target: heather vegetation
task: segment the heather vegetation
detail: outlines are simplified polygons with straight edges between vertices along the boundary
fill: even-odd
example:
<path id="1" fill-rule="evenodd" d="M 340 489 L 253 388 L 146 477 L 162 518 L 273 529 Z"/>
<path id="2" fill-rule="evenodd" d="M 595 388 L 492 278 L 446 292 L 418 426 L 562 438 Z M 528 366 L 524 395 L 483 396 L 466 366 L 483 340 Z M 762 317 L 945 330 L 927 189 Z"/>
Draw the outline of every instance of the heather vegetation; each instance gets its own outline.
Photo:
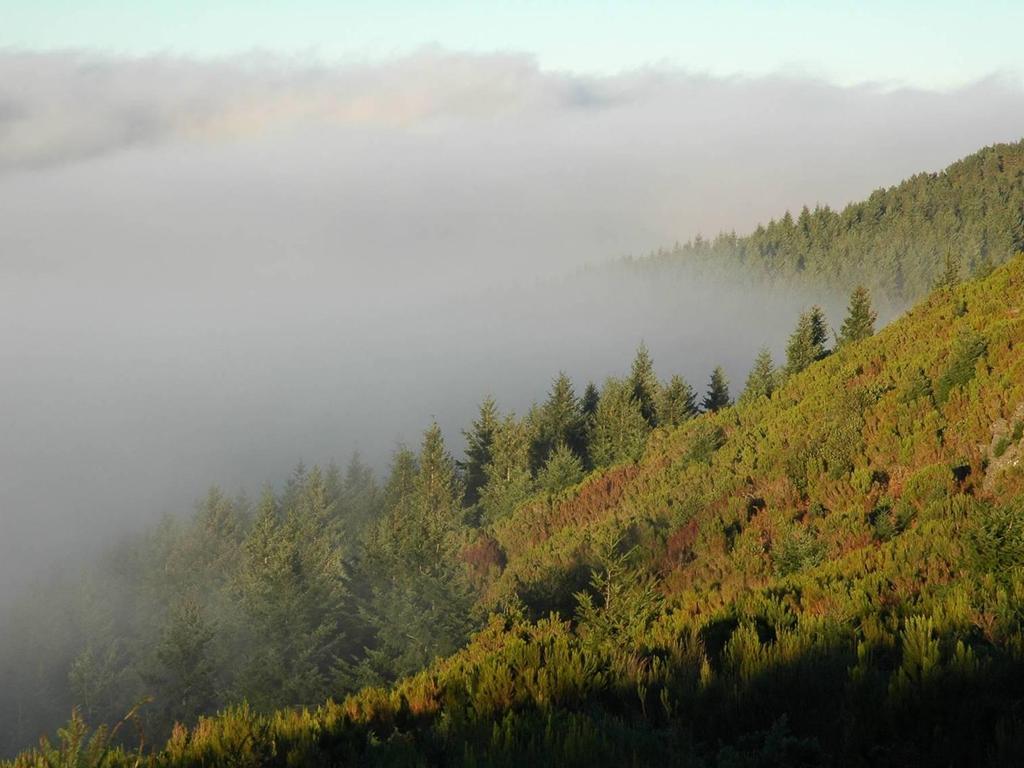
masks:
<path id="1" fill-rule="evenodd" d="M 532 409 L 517 416 L 487 397 L 466 432 L 464 456 L 454 459 L 437 424 L 430 424 L 416 449 L 399 447 L 381 483 L 356 455 L 345 467 L 297 467 L 286 484 L 249 499 L 211 490 L 188 521 L 169 519 L 145 535 L 120 542 L 84 574 L 40 584 L 4 629 L 2 720 L 4 749 L 13 754 L 45 730 L 54 734 L 14 759 L 13 766 L 406 765 L 1007 765 L 1024 751 L 1024 314 L 1024 254 L 1009 257 L 1020 223 L 1024 145 L 988 149 L 937 176 L 922 176 L 842 213 L 806 214 L 812 236 L 799 271 L 822 274 L 836 258 L 836 285 L 854 277 L 847 313 L 833 328 L 819 306 L 798 314 L 782 361 L 763 350 L 736 393 L 719 367 L 698 392 L 680 376 L 659 379 L 648 349 L 640 343 L 628 375 L 581 389 L 561 372 Z M 876 333 L 872 291 L 895 291 L 895 283 L 866 278 L 898 252 L 902 296 L 931 292 L 902 318 Z M 798 224 L 772 224 L 746 239 L 687 246 L 682 252 L 724 259 Z M 965 279 L 944 237 L 962 252 L 976 235 L 988 243 Z M 911 222 L 923 233 L 919 246 L 887 249 L 878 238 L 909 237 Z M 771 274 L 787 280 L 794 252 L 779 245 Z M 864 248 L 857 267 L 840 256 Z M 947 202 L 960 212 L 947 222 Z"/>

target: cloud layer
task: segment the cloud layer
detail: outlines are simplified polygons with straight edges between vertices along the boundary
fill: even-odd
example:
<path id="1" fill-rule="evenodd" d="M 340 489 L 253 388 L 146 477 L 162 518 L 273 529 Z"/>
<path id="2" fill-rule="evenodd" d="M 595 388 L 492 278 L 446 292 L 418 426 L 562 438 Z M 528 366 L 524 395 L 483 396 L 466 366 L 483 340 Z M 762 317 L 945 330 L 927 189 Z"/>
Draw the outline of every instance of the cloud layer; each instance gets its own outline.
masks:
<path id="1" fill-rule="evenodd" d="M 991 79 L 954 92 L 844 88 L 792 77 L 721 80 L 668 70 L 590 79 L 540 71 L 527 56 L 463 56 L 433 50 L 383 65 L 333 69 L 277 59 L 224 60 L 120 59 L 7 51 L 0 58 L 0 387 L 0 585 L 134 522 L 182 510 L 212 482 L 255 488 L 298 460 L 342 459 L 356 445 L 380 466 L 397 440 L 413 441 L 434 414 L 454 442 L 485 392 L 522 411 L 561 367 L 581 381 L 623 371 L 638 340 L 646 338 L 663 374 L 681 372 L 698 385 L 717 361 L 739 382 L 758 345 L 779 345 L 806 296 L 750 297 L 687 284 L 653 284 L 611 272 L 559 283 L 551 278 L 581 266 L 723 229 L 742 230 L 806 203 L 840 205 L 921 170 L 935 170 L 983 145 L 1024 135 L 1024 99 L 1019 84 Z"/>
<path id="2" fill-rule="evenodd" d="M 226 141 L 314 124 L 338 127 L 402 127 L 409 130 L 439 130 L 445 122 L 485 122 L 515 116 L 549 120 L 576 113 L 603 110 L 680 121 L 691 130 L 684 140 L 708 141 L 712 126 L 738 139 L 805 121 L 818 128 L 878 131 L 886 124 L 893 129 L 893 142 L 905 135 L 908 117 L 923 135 L 948 134 L 975 109 L 975 121 L 1001 116 L 996 122 L 1020 129 L 1020 82 L 995 78 L 947 93 L 867 86 L 840 88 L 807 78 L 783 77 L 717 79 L 670 70 L 646 70 L 599 78 L 540 71 L 528 55 L 461 55 L 428 48 L 418 54 L 389 63 L 331 68 L 270 56 L 251 56 L 209 61 L 161 57 L 118 59 L 87 53 L 38 53 L 9 50 L 0 52 L 0 170 L 59 164 L 137 146 L 177 140 Z M 838 137 L 821 137 L 821 144 L 830 144 Z"/>

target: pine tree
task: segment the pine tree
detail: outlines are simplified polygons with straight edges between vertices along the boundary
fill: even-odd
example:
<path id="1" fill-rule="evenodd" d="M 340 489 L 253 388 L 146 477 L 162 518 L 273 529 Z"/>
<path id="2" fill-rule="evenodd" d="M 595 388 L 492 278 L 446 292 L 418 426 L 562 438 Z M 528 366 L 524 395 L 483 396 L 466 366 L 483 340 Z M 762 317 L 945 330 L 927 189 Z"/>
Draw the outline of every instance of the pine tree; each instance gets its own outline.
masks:
<path id="1" fill-rule="evenodd" d="M 661 391 L 661 396 L 658 407 L 659 423 L 663 426 L 675 427 L 698 414 L 696 394 L 690 384 L 678 375 L 673 375 L 668 383 Z"/>
<path id="2" fill-rule="evenodd" d="M 762 348 L 756 358 L 749 374 L 740 400 L 747 403 L 760 397 L 771 397 L 778 384 L 778 373 L 775 368 L 770 351 L 766 348 Z"/>
<path id="3" fill-rule="evenodd" d="M 532 493 L 533 483 L 529 465 L 529 439 L 525 425 L 518 421 L 510 414 L 500 424 L 496 431 L 492 449 L 492 460 L 485 468 L 486 482 L 481 494 L 480 502 L 483 508 L 483 521 L 492 522 L 509 514 Z"/>
<path id="4" fill-rule="evenodd" d="M 387 514 L 396 512 L 401 518 L 411 514 L 415 491 L 415 479 L 418 472 L 417 456 L 405 446 L 399 446 L 394 453 L 388 478 L 383 494 L 383 506 Z"/>
<path id="5" fill-rule="evenodd" d="M 302 482 L 296 482 L 289 495 L 290 506 L 279 512 L 272 494 L 265 494 L 258 516 L 244 543 L 245 558 L 235 587 L 246 615 L 246 626 L 251 635 L 236 685 L 259 708 L 316 702 L 326 696 L 337 656 L 346 650 L 346 637 L 340 626 L 340 617 L 350 612 L 350 595 L 347 588 L 348 575 L 325 521 L 328 512 L 319 471 L 315 467 Z"/>
<path id="6" fill-rule="evenodd" d="M 164 719 L 169 722 L 191 722 L 202 714 L 209 714 L 216 706 L 216 667 L 212 659 L 210 645 L 215 636 L 213 629 L 205 619 L 201 606 L 193 597 L 184 597 L 171 609 L 156 650 L 154 670 L 142 673 L 145 681 L 157 688 L 156 704 L 164 709 Z"/>
<path id="7" fill-rule="evenodd" d="M 596 413 L 598 404 L 600 397 L 600 393 L 594 382 L 588 382 L 581 401 L 581 409 L 584 415 L 588 420 L 592 421 Z"/>
<path id="8" fill-rule="evenodd" d="M 585 463 L 587 456 L 587 423 L 569 377 L 563 372 L 558 375 L 554 381 L 547 400 L 544 405 L 534 411 L 531 419 L 534 432 L 530 448 L 530 471 L 535 474 L 543 467 L 551 453 L 558 444 L 563 443 Z"/>
<path id="9" fill-rule="evenodd" d="M 786 375 L 793 375 L 800 372 L 816 361 L 826 356 L 827 352 L 825 345 L 827 338 L 827 328 L 823 312 L 820 307 L 814 306 L 808 311 L 801 314 L 796 328 L 790 337 L 787 347 L 787 362 L 785 370 Z"/>
<path id="10" fill-rule="evenodd" d="M 624 461 L 632 461 L 639 458 L 643 450 L 650 427 L 642 413 L 641 406 L 634 394 L 634 386 L 630 380 L 609 379 L 604 385 L 596 414 L 592 446 L 593 459 L 596 466 L 607 466 Z"/>
<path id="11" fill-rule="evenodd" d="M 660 385 L 653 368 L 653 362 L 645 344 L 642 341 L 638 348 L 633 362 L 630 376 L 628 380 L 633 396 L 638 403 L 643 417 L 651 427 L 656 426 L 658 422 L 657 403 L 659 396 Z"/>
<path id="12" fill-rule="evenodd" d="M 478 503 L 481 491 L 487 479 L 485 469 L 492 459 L 491 452 L 495 434 L 499 423 L 497 407 L 493 398 L 487 397 L 480 406 L 478 418 L 471 424 L 471 429 L 463 433 L 466 440 L 465 460 L 459 464 L 465 487 L 464 504 L 470 508 Z"/>
<path id="13" fill-rule="evenodd" d="M 610 528 L 598 529 L 591 543 L 597 566 L 591 573 L 589 588 L 576 593 L 576 615 L 580 635 L 588 642 L 598 644 L 610 642 L 621 648 L 622 642 L 636 642 L 647 630 L 651 623 L 658 615 L 664 599 L 657 587 L 657 580 L 633 564 L 639 551 L 634 547 L 624 552 L 621 535 Z"/>
<path id="14" fill-rule="evenodd" d="M 875 333 L 874 325 L 878 314 L 871 308 L 870 294 L 867 288 L 859 285 L 851 294 L 848 306 L 847 314 L 840 331 L 839 344 L 844 344 L 859 341 L 871 336 Z"/>
<path id="15" fill-rule="evenodd" d="M 583 467 L 577 455 L 563 444 L 559 444 L 552 452 L 546 464 L 538 474 L 537 482 L 539 487 L 543 489 L 552 497 L 563 490 L 579 482 L 583 477 Z"/>
<path id="16" fill-rule="evenodd" d="M 456 501 L 462 494 L 455 473 L 454 461 L 447 452 L 440 428 L 435 421 L 425 432 L 419 457 L 419 470 L 415 479 L 416 513 L 417 520 L 426 539 L 421 542 L 428 557 L 435 556 L 441 551 L 447 534 L 456 526 L 459 516 Z"/>
<path id="17" fill-rule="evenodd" d="M 706 394 L 702 402 L 703 409 L 708 412 L 715 412 L 730 405 L 731 401 L 729 392 L 727 379 L 721 366 L 715 368 L 710 377 L 708 389 Z"/>
<path id="18" fill-rule="evenodd" d="M 368 683 L 388 681 L 420 668 L 437 655 L 451 652 L 464 641 L 471 623 L 469 616 L 469 593 L 461 578 L 456 552 L 461 513 L 458 502 L 462 495 L 453 460 L 447 452 L 439 425 L 433 423 L 425 432 L 412 481 L 411 499 L 396 493 L 402 503 L 386 513 L 374 531 L 366 549 L 372 594 L 366 614 L 373 633 L 373 647 L 365 663 L 354 670 L 342 669 L 339 679 Z M 396 466 L 404 475 L 412 464 L 400 453 L 401 464 Z M 396 480 L 396 485 L 405 491 L 405 480 Z"/>
<path id="19" fill-rule="evenodd" d="M 340 491 L 340 506 L 342 513 L 343 527 L 347 538 L 355 539 L 381 514 L 382 496 L 371 468 L 364 464 L 358 451 L 353 453 L 345 472 Z"/>
<path id="20" fill-rule="evenodd" d="M 954 254 L 952 250 L 947 250 L 944 260 L 943 270 L 934 286 L 935 289 L 949 289 L 957 286 L 960 282 L 960 275 L 961 267 L 960 258 Z"/>

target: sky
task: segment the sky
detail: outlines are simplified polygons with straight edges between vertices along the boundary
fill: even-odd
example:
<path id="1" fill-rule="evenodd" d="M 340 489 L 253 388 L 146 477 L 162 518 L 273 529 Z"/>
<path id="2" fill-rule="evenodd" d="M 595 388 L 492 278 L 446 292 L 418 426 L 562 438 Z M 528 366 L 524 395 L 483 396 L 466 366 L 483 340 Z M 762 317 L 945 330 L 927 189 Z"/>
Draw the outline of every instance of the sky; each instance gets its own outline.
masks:
<path id="1" fill-rule="evenodd" d="M 1024 26 L 1024 5 L 1016 0 L 901 0 L 792 0 L 788 2 L 759 2 L 734 0 L 605 2 L 590 0 L 518 0 L 511 2 L 412 0 L 377 0 L 373 2 L 234 0 L 215 2 L 208 0 L 0 0 L 0 46 L 36 50 L 85 49 L 120 55 L 163 54 L 188 57 L 226 57 L 256 51 L 333 63 L 379 61 L 410 54 L 425 46 L 470 53 L 528 53 L 542 70 L 606 76 L 645 67 L 670 67 L 718 76 L 755 76 L 782 72 L 815 76 L 844 86 L 866 82 L 947 90 L 996 74 L 1020 79 L 1024 71 L 1018 31 Z"/>
<path id="2" fill-rule="evenodd" d="M 722 230 L 742 232 L 804 204 L 841 206 L 920 171 L 936 171 L 985 145 L 1024 137 L 1024 93 L 1015 39 L 1022 11 L 998 4 L 841 4 L 412 4 L 270 3 L 0 2 L 0 586 L 22 583 L 42 567 L 94 549 L 162 514 L 186 514 L 210 484 L 256 493 L 264 482 L 280 483 L 296 462 L 345 461 L 355 448 L 380 470 L 398 443 L 414 444 L 435 417 L 454 448 L 485 394 L 522 414 L 562 369 L 578 383 L 624 374 L 638 342 L 646 340 L 661 376 L 682 373 L 698 388 L 719 362 L 738 388 L 762 344 L 779 354 L 797 313 L 814 300 L 825 303 L 837 324 L 844 299 L 787 292 L 754 300 L 740 289 L 647 279 L 595 266 Z"/>

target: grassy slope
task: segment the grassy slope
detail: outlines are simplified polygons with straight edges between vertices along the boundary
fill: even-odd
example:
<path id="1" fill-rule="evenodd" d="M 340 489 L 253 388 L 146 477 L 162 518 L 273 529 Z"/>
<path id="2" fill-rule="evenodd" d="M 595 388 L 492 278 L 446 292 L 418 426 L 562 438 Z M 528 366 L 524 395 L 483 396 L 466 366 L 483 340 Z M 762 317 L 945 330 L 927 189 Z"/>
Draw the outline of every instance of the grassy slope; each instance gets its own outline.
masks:
<path id="1" fill-rule="evenodd" d="M 810 764 L 1001 763 L 1022 748 L 1024 580 L 1017 569 L 1024 473 L 1014 421 L 1024 400 L 1024 255 L 983 280 L 934 295 L 873 338 L 842 350 L 788 381 L 774 397 L 699 418 L 672 432 L 656 432 L 641 463 L 596 474 L 558 501 L 531 504 L 483 535 L 498 543 L 505 564 L 477 574 L 485 602 L 505 608 L 465 650 L 389 690 L 369 690 L 317 710 L 261 716 L 242 708 L 178 731 L 163 751 L 148 759 L 155 765 L 213 765 L 488 763 L 642 764 L 670 760 L 690 764 Z M 662 607 L 608 638 L 547 611 L 571 615 L 573 592 L 585 585 L 604 528 L 638 546 L 640 573 L 656 577 Z M 970 381 L 942 396 L 954 356 L 971 334 L 984 340 L 986 353 L 958 373 Z M 46 749 L 19 757 L 18 765 L 45 764 Z M 114 764 L 134 764 L 134 757 L 95 748 Z M 74 752 L 74 728 L 66 736 L 65 753 Z"/>

